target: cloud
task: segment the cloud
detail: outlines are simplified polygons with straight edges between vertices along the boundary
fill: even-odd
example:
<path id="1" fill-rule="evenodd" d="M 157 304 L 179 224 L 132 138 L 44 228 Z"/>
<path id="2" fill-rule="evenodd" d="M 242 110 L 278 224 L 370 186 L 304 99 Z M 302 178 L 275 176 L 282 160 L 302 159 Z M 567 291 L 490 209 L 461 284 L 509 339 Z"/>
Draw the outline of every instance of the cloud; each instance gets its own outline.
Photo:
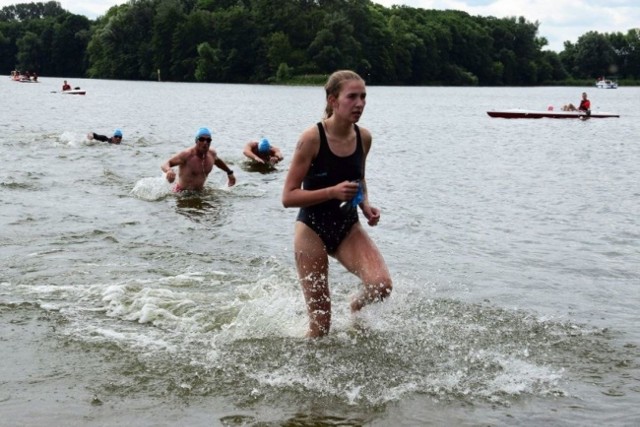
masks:
<path id="1" fill-rule="evenodd" d="M 95 19 L 100 16 L 104 15 L 111 7 L 128 2 L 125 0 L 57 0 L 61 5 L 62 8 L 74 14 L 83 15 L 91 19 Z M 0 0 L 0 8 L 11 5 L 26 3 L 30 3 L 33 1 L 19 0 Z M 38 0 L 45 3 L 49 0 Z"/>

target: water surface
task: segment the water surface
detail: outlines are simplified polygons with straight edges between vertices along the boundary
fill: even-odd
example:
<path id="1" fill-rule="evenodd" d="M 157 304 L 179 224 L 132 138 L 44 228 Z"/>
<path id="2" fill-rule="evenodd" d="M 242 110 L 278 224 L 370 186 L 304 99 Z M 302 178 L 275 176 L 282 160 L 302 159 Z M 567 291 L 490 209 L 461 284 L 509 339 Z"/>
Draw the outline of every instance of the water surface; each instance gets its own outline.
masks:
<path id="1" fill-rule="evenodd" d="M 279 196 L 299 133 L 320 119 L 324 107 L 323 88 L 81 80 L 69 82 L 88 91 L 86 96 L 60 95 L 58 79 L 42 77 L 38 85 L 0 81 L 6 105 L 0 121 L 0 302 L 1 330 L 0 409 L 19 425 L 306 425 L 637 425 L 640 421 L 639 319 L 640 200 L 638 88 L 588 89 L 594 110 L 620 112 L 620 119 L 562 120 L 509 120 L 488 118 L 486 110 L 508 108 L 544 109 L 579 100 L 583 88 L 432 88 L 368 87 L 368 104 L 361 122 L 375 136 L 366 171 L 371 202 L 383 210 L 379 227 L 367 228 L 386 259 L 394 280 L 393 297 L 353 318 L 348 310 L 349 295 L 357 290 L 358 281 L 335 262 L 329 267 L 334 303 L 334 329 L 328 338 L 311 343 L 303 338 L 307 319 L 292 257 L 294 209 L 283 209 Z M 226 188 L 226 176 L 216 169 L 202 194 L 174 195 L 160 172 L 160 163 L 189 145 L 201 125 L 213 129 L 213 147 L 236 172 L 237 186 Z M 244 163 L 243 143 L 265 136 L 282 149 L 286 159 L 274 172 L 255 170 Z M 109 134 L 116 126 L 125 132 L 122 146 L 86 140 L 88 131 Z"/>

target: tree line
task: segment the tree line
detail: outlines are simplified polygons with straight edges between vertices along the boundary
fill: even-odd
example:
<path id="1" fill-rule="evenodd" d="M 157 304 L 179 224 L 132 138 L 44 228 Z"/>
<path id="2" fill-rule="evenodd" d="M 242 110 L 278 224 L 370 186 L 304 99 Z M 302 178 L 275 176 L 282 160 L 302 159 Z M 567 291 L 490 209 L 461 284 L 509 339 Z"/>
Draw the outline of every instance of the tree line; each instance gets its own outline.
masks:
<path id="1" fill-rule="evenodd" d="M 105 15 L 94 20 L 67 12 L 57 1 L 15 4 L 0 9 L 0 71 L 7 74 L 16 69 L 49 76 L 115 79 L 248 83 L 288 82 L 303 76 L 324 76 L 338 69 L 354 69 L 373 85 L 543 85 L 615 74 L 619 79 L 640 80 L 640 29 L 631 29 L 626 34 L 589 32 L 581 36 L 576 43 L 565 42 L 561 53 L 543 49 L 549 42 L 538 34 L 539 22 L 529 22 L 523 17 L 500 18 L 476 16 L 453 10 L 430 10 L 401 6 L 385 7 L 367 0 L 131 0 L 125 4 L 111 7 Z"/>

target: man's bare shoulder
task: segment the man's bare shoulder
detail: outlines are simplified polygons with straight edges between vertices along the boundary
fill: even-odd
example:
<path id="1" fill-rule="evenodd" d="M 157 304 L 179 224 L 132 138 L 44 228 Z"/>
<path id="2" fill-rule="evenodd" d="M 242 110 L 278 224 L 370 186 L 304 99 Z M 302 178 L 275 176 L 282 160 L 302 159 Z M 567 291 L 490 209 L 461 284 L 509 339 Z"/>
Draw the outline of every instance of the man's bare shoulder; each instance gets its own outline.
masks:
<path id="1" fill-rule="evenodd" d="M 185 149 L 177 154 L 176 155 L 175 157 L 179 158 L 184 161 L 188 160 L 191 157 L 195 155 L 195 149 L 192 147 Z"/>

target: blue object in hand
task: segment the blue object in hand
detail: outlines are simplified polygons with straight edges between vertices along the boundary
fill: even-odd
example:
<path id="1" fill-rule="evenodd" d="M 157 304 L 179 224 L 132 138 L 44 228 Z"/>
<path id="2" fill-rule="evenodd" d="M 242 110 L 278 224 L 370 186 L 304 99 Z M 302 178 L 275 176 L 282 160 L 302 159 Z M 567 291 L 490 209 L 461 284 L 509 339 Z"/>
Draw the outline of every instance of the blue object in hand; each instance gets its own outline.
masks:
<path id="1" fill-rule="evenodd" d="M 356 195 L 352 199 L 348 201 L 344 201 L 340 204 L 340 208 L 344 213 L 348 213 L 350 211 L 357 209 L 358 205 L 362 202 L 364 197 L 363 194 L 363 187 L 362 182 L 358 181 L 358 187 Z"/>

